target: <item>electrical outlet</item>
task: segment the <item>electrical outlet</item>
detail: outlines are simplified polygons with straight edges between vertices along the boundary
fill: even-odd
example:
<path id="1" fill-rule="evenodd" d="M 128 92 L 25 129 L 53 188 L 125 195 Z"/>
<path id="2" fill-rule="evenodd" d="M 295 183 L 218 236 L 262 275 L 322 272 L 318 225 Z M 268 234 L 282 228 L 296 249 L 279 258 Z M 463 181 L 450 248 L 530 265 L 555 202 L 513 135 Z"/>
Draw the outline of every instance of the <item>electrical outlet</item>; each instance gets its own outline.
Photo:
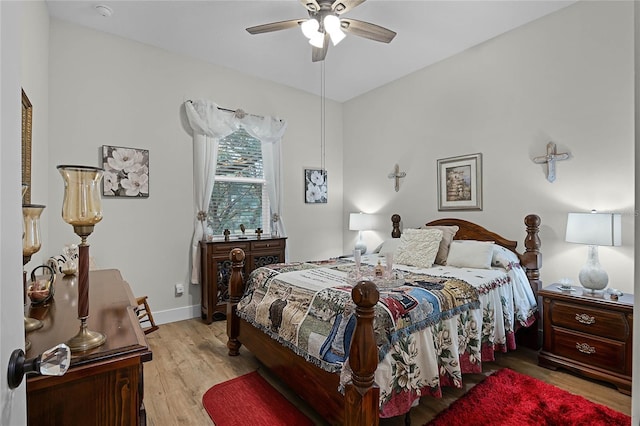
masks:
<path id="1" fill-rule="evenodd" d="M 175 294 L 178 296 L 183 294 L 184 292 L 184 288 L 183 284 L 179 283 L 178 283 L 176 284 L 175 285 Z"/>

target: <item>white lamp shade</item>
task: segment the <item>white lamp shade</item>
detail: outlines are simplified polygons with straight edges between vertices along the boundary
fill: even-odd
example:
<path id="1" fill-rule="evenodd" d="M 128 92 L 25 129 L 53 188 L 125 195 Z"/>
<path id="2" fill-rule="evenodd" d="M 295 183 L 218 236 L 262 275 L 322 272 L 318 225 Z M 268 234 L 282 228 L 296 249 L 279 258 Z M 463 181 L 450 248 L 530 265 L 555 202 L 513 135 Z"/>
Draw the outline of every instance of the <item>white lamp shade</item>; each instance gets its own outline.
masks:
<path id="1" fill-rule="evenodd" d="M 309 39 L 310 39 L 317 33 L 319 28 L 319 24 L 317 20 L 314 18 L 312 18 L 307 20 L 301 24 L 301 29 L 304 35 Z"/>
<path id="2" fill-rule="evenodd" d="M 340 25 L 341 27 L 340 21 L 338 17 L 334 15 L 329 15 L 325 16 L 324 21 L 323 20 L 325 30 L 330 33 L 331 32 L 336 30 L 340 30 Z"/>
<path id="3" fill-rule="evenodd" d="M 374 228 L 375 216 L 373 215 L 361 213 L 351 213 L 349 221 L 349 230 L 360 231 L 366 230 L 370 230 Z"/>
<path id="4" fill-rule="evenodd" d="M 324 34 L 319 32 L 316 32 L 309 40 L 309 44 L 317 48 L 323 48 L 324 44 Z"/>
<path id="5" fill-rule="evenodd" d="M 324 19 L 324 27 L 329 35 L 334 46 L 338 44 L 342 40 L 346 37 L 345 33 L 341 29 L 341 25 L 340 21 L 338 17 L 334 15 L 327 15 Z"/>
<path id="6" fill-rule="evenodd" d="M 573 243 L 601 246 L 621 246 L 621 215 L 609 213 L 568 213 L 566 234 L 565 241 Z"/>
<path id="7" fill-rule="evenodd" d="M 329 33 L 330 38 L 334 46 L 335 46 L 346 37 L 345 33 L 339 29 L 336 30 Z"/>

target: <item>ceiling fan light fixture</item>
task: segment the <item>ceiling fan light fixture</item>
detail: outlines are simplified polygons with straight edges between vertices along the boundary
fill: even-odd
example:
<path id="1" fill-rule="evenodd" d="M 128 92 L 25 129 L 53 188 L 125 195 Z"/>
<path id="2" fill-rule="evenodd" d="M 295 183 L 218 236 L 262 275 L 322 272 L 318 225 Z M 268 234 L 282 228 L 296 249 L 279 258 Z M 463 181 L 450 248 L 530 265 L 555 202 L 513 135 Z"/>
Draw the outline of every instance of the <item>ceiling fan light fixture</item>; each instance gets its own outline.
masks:
<path id="1" fill-rule="evenodd" d="M 324 34 L 319 32 L 316 32 L 309 40 L 309 44 L 317 48 L 323 48 L 324 46 Z"/>
<path id="2" fill-rule="evenodd" d="M 347 18 L 341 19 L 342 14 L 349 12 L 367 0 L 299 0 L 305 7 L 308 17 L 299 19 L 291 19 L 283 21 L 273 22 L 246 28 L 247 32 L 253 35 L 289 29 L 299 27 L 309 42 L 313 46 L 311 58 L 312 62 L 321 62 L 325 59 L 329 46 L 329 38 L 334 46 L 341 42 L 348 34 L 384 43 L 390 43 L 397 34 L 388 29 L 372 23 Z"/>
<path id="3" fill-rule="evenodd" d="M 337 16 L 333 15 L 327 15 L 323 21 L 324 27 L 329 35 L 334 46 L 336 45 L 346 37 L 345 33 L 341 29 L 341 24 L 340 20 Z"/>
<path id="4" fill-rule="evenodd" d="M 319 28 L 319 23 L 315 18 L 311 18 L 302 23 L 300 27 L 303 33 L 308 39 L 312 39 L 316 34 L 319 34 L 318 30 Z"/>
<path id="5" fill-rule="evenodd" d="M 325 16 L 323 20 L 324 28 L 330 33 L 336 30 L 340 30 L 340 20 L 337 16 L 329 14 Z"/>
<path id="6" fill-rule="evenodd" d="M 335 31 L 329 32 L 329 35 L 334 46 L 335 46 L 346 37 L 345 33 L 340 30 Z"/>

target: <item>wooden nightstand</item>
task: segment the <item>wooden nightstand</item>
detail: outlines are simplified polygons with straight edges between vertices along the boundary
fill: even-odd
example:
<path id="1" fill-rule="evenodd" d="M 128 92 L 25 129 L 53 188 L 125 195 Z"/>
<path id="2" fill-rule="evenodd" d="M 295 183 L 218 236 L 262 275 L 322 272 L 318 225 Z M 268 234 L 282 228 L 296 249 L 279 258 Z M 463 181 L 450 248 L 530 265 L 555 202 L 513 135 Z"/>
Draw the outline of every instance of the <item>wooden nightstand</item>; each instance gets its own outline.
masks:
<path id="1" fill-rule="evenodd" d="M 240 248 L 244 251 L 246 256 L 243 273 L 245 277 L 256 268 L 270 264 L 285 262 L 286 237 L 263 237 L 259 240 L 254 237 L 244 239 L 236 239 L 229 241 L 214 241 L 210 242 L 200 241 L 201 257 L 201 317 L 208 324 L 215 320 L 221 320 L 226 318 L 226 306 L 228 299 L 228 285 L 231 272 L 231 262 L 229 258 L 230 251 L 234 248 Z"/>
<path id="2" fill-rule="evenodd" d="M 538 356 L 539 365 L 554 369 L 560 367 L 579 373 L 592 378 L 612 383 L 624 394 L 631 395 L 632 373 L 633 294 L 625 294 L 616 301 L 611 299 L 609 294 L 591 295 L 580 286 L 574 286 L 572 291 L 562 291 L 557 283 L 540 290 L 539 294 L 543 302 L 543 347 Z"/>

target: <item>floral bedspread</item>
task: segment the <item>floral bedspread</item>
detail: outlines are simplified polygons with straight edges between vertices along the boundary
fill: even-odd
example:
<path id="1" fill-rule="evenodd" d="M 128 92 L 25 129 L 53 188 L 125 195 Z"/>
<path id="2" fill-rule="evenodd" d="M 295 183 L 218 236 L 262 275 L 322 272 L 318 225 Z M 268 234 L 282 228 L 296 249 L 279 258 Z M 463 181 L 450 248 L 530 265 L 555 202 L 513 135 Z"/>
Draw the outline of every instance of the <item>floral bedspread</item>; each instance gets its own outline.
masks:
<path id="1" fill-rule="evenodd" d="M 404 284 L 393 288 L 380 290 L 380 300 L 375 309 L 374 327 L 380 362 L 375 377 L 380 390 L 381 418 L 405 414 L 421 395 L 441 396 L 440 386 L 462 387 L 462 373 L 481 372 L 481 361 L 494 360 L 494 352 L 515 349 L 514 328 L 531 324 L 536 307 L 526 276 L 523 283 L 519 265 L 511 264 L 506 268 L 483 270 L 442 267 L 419 270 L 408 268 L 404 270 Z M 279 264 L 256 269 L 249 277 L 244 296 L 238 306 L 238 315 L 311 362 L 330 372 L 340 372 L 343 384 L 349 380 L 348 352 L 355 323 L 355 307 L 350 295 L 352 282 L 349 278 L 355 264 L 346 260 L 335 260 L 331 262 Z M 363 261 L 375 262 L 375 255 Z"/>

